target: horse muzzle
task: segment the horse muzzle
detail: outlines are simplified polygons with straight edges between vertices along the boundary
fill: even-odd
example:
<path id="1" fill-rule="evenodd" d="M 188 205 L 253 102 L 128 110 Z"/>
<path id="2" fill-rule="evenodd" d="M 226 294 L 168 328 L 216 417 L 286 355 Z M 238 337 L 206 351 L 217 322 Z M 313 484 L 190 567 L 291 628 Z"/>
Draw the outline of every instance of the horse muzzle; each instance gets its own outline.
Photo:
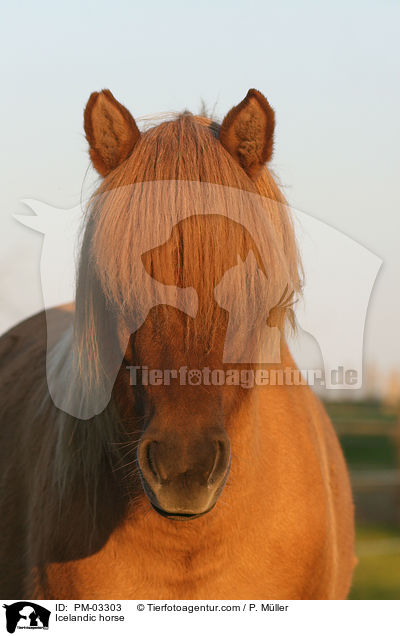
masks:
<path id="1" fill-rule="evenodd" d="M 212 509 L 222 491 L 228 477 L 230 465 L 230 443 L 225 431 L 220 427 L 207 432 L 198 432 L 194 435 L 188 430 L 180 432 L 162 432 L 151 426 L 142 437 L 138 449 L 138 461 L 143 488 L 155 511 L 161 515 L 173 520 L 188 520 L 202 516 Z"/>

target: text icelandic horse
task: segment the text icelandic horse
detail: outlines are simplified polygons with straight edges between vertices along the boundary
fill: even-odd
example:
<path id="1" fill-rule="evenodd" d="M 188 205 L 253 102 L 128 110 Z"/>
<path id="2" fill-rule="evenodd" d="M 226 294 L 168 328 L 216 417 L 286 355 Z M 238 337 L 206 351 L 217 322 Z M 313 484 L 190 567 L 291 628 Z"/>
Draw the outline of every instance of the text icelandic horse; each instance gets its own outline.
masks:
<path id="1" fill-rule="evenodd" d="M 129 111 L 107 90 L 90 95 L 84 121 L 92 162 L 103 179 L 87 210 L 78 270 L 75 306 L 52 309 L 30 318 L 4 335 L 0 341 L 1 402 L 0 585 L 2 598 L 169 599 L 339 599 L 348 596 L 354 562 L 354 527 L 351 491 L 343 455 L 329 419 L 316 395 L 304 383 L 263 382 L 247 388 L 233 381 L 220 382 L 221 374 L 261 369 L 263 373 L 296 370 L 285 340 L 285 327 L 293 321 L 292 299 L 301 292 L 299 258 L 288 208 L 266 164 L 273 153 L 274 113 L 263 95 L 252 88 L 242 102 L 228 113 L 221 124 L 184 112 L 141 133 Z M 278 356 L 271 360 L 260 357 L 265 338 L 280 331 Z M 217 382 L 180 381 L 180 370 L 206 369 Z M 145 371 L 153 371 L 153 382 L 144 381 Z"/>

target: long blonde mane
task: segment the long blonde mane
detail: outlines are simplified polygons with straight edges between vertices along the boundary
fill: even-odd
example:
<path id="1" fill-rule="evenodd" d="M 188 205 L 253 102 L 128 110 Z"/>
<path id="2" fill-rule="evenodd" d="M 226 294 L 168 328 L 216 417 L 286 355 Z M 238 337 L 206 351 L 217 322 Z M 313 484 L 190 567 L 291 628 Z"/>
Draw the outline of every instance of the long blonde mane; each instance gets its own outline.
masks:
<path id="1" fill-rule="evenodd" d="M 112 321 L 111 315 L 120 314 L 129 326 L 131 315 L 149 304 L 144 276 L 148 274 L 167 285 L 194 287 L 203 298 L 208 298 L 226 270 L 235 265 L 238 254 L 243 261 L 251 250 L 255 255 L 259 267 L 268 279 L 268 284 L 259 290 L 254 281 L 237 276 L 235 294 L 241 298 L 246 292 L 256 303 L 265 305 L 271 322 L 283 329 L 287 318 L 293 323 L 291 308 L 284 303 L 301 289 L 299 257 L 288 207 L 271 173 L 266 167 L 254 183 L 218 141 L 218 125 L 203 117 L 197 117 L 185 112 L 173 120 L 164 122 L 143 133 L 132 154 L 123 164 L 106 177 L 90 203 L 79 271 L 77 295 L 76 343 L 80 360 L 90 358 L 96 369 L 102 364 L 99 350 L 104 322 Z M 211 344 L 219 326 L 215 308 L 209 303 L 203 303 L 200 308 L 202 320 L 191 326 L 191 341 L 199 339 Z M 149 250 L 142 259 L 146 268 L 140 268 L 132 256 L 144 245 L 167 247 Z M 243 322 L 249 319 L 249 305 L 243 308 Z M 263 218 L 261 227 L 255 220 L 261 209 Z M 248 232 L 249 219 L 253 219 L 254 231 Z M 90 376 L 93 365 L 89 364 L 85 376 Z M 167 320 L 164 338 L 168 341 Z M 248 291 L 240 289 L 245 283 Z"/>

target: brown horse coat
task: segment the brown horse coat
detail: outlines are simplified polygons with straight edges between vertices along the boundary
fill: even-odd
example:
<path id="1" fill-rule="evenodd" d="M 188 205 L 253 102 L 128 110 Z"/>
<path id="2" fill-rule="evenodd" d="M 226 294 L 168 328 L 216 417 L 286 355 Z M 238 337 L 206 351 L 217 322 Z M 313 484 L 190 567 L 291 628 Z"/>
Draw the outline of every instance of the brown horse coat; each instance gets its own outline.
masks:
<path id="1" fill-rule="evenodd" d="M 321 403 L 307 385 L 268 385 L 251 388 L 213 387 L 207 391 L 188 386 L 177 391 L 167 387 L 149 387 L 141 393 L 130 388 L 125 366 L 121 365 L 110 403 L 102 413 L 84 422 L 60 412 L 49 398 L 46 380 L 46 315 L 38 314 L 14 328 L 0 339 L 1 422 L 0 435 L 1 472 L 0 511 L 0 593 L 4 598 L 273 599 L 345 599 L 349 590 L 354 562 L 354 526 L 352 498 L 346 466 L 335 433 Z M 220 129 L 214 124 L 187 114 L 140 135 L 132 116 L 106 91 L 92 95 L 85 113 L 85 126 L 94 165 L 105 178 L 100 190 L 106 193 L 126 184 L 171 179 L 209 182 L 255 192 L 275 201 L 285 203 L 271 175 L 263 165 L 272 155 L 273 112 L 264 97 L 255 90 L 227 115 Z M 126 348 L 129 326 L 119 313 L 111 327 L 127 362 L 168 369 L 184 364 L 222 368 L 222 351 L 228 316 L 210 296 L 224 272 L 235 263 L 236 253 L 245 258 L 252 244 L 246 233 L 230 222 L 211 217 L 197 225 L 186 222 L 164 247 L 150 255 L 145 267 L 166 284 L 195 287 L 199 297 L 199 313 L 193 320 L 172 307 L 154 308 Z M 230 473 L 228 465 L 209 511 L 195 519 L 171 520 L 154 511 L 161 499 L 148 486 L 146 467 L 135 453 L 149 430 L 181 440 L 182 458 L 201 471 L 194 461 L 204 451 L 211 420 L 225 432 L 230 442 Z M 92 258 L 81 260 L 76 301 L 75 342 L 84 360 L 100 340 L 90 292 L 96 278 L 111 304 L 123 290 L 126 299 L 130 293 L 129 242 L 133 236 L 128 215 L 123 219 L 123 201 L 110 200 L 107 211 L 93 207 L 85 237 Z M 283 212 L 281 218 L 272 218 L 281 244 L 271 254 L 271 279 L 282 277 L 284 264 L 294 292 L 299 289 L 297 253 L 290 223 Z M 269 323 L 282 328 L 291 311 L 286 305 L 270 307 Z M 296 368 L 282 337 L 281 362 L 272 365 L 276 369 Z M 61 336 L 69 321 L 70 314 L 62 309 L 51 310 Z M 181 249 L 179 272 L 170 256 Z M 192 483 L 190 491 L 195 499 L 203 486 Z M 198 276 L 199 260 L 210 280 Z M 172 509 L 180 503 L 169 493 Z M 190 350 L 182 344 L 189 333 Z M 177 453 L 173 462 L 183 462 Z"/>

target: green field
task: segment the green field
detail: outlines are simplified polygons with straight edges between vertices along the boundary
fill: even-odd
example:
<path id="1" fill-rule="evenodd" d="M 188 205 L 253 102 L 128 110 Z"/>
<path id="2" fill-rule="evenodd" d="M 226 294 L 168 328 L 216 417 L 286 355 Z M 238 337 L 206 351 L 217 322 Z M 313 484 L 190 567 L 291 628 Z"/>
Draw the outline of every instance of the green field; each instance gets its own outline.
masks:
<path id="1" fill-rule="evenodd" d="M 353 488 L 356 510 L 356 552 L 359 562 L 356 568 L 349 599 L 400 599 L 400 486 L 382 486 L 369 489 L 356 487 L 356 477 L 361 473 L 368 476 L 372 484 L 379 471 L 391 471 L 400 468 L 399 450 L 394 433 L 400 429 L 396 414 L 386 410 L 377 402 L 337 402 L 325 404 L 339 437 L 354 484 Z M 386 519 L 392 519 L 390 524 Z"/>
<path id="2" fill-rule="evenodd" d="M 400 529 L 395 527 L 375 526 L 368 526 L 358 525 L 357 529 L 356 552 L 360 561 L 355 570 L 352 588 L 349 598 L 354 599 L 400 599 Z"/>

